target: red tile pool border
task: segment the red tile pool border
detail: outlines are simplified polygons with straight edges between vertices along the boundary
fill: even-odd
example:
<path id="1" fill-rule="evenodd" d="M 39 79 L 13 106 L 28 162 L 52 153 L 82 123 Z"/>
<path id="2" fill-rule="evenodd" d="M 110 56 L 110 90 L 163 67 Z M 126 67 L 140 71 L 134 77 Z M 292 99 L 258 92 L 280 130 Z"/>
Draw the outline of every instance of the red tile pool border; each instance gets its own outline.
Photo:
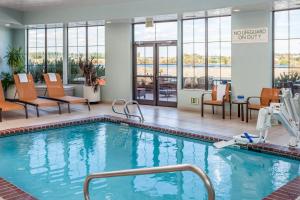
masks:
<path id="1" fill-rule="evenodd" d="M 184 129 L 176 128 L 154 124 L 146 123 L 138 123 L 138 122 L 122 118 L 106 115 L 102 115 L 100 116 L 92 117 L 70 120 L 59 122 L 50 123 L 39 125 L 29 126 L 10 129 L 0 130 L 0 137 L 2 137 L 28 133 L 55 128 L 60 128 L 75 125 L 105 121 L 103 122 L 123 123 L 131 126 L 153 130 L 162 132 L 167 134 L 190 138 L 208 142 L 215 142 L 223 140 L 228 140 L 232 138 L 216 134 L 206 133 L 198 133 L 190 131 Z M 254 151 L 266 153 L 275 155 L 282 156 L 293 159 L 300 160 L 300 149 L 292 148 L 266 143 L 262 144 L 238 145 L 242 148 L 245 148 Z M 15 188 L 17 192 L 9 200 L 15 199 L 14 200 L 22 199 L 27 200 L 36 199 L 15 186 L 0 178 L 0 197 L 4 198 L 3 197 L 1 191 L 2 187 L 1 184 L 1 180 Z M 296 187 L 299 191 L 300 183 L 300 178 L 292 181 L 287 184 L 270 195 L 271 197 L 274 193 L 276 197 L 276 192 L 281 193 L 283 188 L 291 183 L 291 187 Z M 28 195 L 26 198 L 19 198 L 18 193 L 20 191 Z M 284 200 L 280 197 L 269 199 L 269 196 L 264 199 L 267 200 Z M 289 194 L 290 188 L 289 186 L 285 191 L 288 196 Z M 5 193 L 9 191 L 4 190 Z M 289 195 L 294 195 L 292 193 Z M 8 190 L 11 188 L 7 188 Z"/>
<path id="2" fill-rule="evenodd" d="M 58 122 L 50 123 L 39 125 L 30 126 L 8 129 L 4 130 L 0 130 L 0 136 L 8 136 L 43 130 L 54 128 L 60 128 L 68 126 L 84 124 L 94 122 L 99 122 L 103 121 L 117 123 L 125 123 L 131 126 L 153 130 L 162 132 L 167 134 L 190 138 L 208 142 L 215 142 L 223 140 L 228 140 L 232 138 L 221 135 L 201 132 L 199 133 L 194 131 L 190 131 L 185 129 L 175 128 L 168 126 L 146 123 L 140 123 L 135 121 L 113 116 L 107 115 L 99 115 L 101 116 L 90 117 L 70 120 Z M 282 156 L 293 159 L 300 160 L 300 148 L 291 148 L 283 146 L 267 143 L 258 144 L 238 145 L 241 147 L 253 151 Z"/>
<path id="3" fill-rule="evenodd" d="M 35 198 L 17 187 L 3 179 L 4 178 L 0 178 L 0 199 L 9 200 L 36 200 L 36 198 Z"/>
<path id="4" fill-rule="evenodd" d="M 291 181 L 287 184 L 281 187 L 277 190 L 268 196 L 263 199 L 264 200 L 295 200 L 300 197 L 300 177 L 298 177 Z"/>

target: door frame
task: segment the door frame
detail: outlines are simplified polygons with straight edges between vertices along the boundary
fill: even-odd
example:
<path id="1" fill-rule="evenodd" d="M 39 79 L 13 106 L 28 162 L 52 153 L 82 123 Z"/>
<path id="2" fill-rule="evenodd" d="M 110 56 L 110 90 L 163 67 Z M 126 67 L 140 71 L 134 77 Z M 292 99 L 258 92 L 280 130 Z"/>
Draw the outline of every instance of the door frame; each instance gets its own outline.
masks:
<path id="1" fill-rule="evenodd" d="M 177 40 L 169 40 L 165 41 L 157 41 L 137 42 L 133 43 L 133 66 L 132 89 L 133 99 L 144 105 L 160 106 L 173 107 L 177 107 L 178 99 L 178 61 L 177 44 L 178 44 Z M 177 81 L 176 88 L 176 102 L 160 102 L 158 96 L 158 80 L 159 76 L 158 75 L 158 71 L 157 71 L 159 67 L 158 65 L 159 59 L 159 46 L 176 46 L 176 61 L 177 59 L 176 68 L 177 66 L 176 71 L 177 71 L 176 76 Z M 153 100 L 141 100 L 137 99 L 136 94 L 137 96 L 136 91 L 137 77 L 144 77 L 142 76 L 138 76 L 137 73 L 137 61 L 136 63 L 137 49 L 139 47 L 153 47 L 153 96 Z M 151 77 L 149 76 L 144 76 L 147 77 Z"/>

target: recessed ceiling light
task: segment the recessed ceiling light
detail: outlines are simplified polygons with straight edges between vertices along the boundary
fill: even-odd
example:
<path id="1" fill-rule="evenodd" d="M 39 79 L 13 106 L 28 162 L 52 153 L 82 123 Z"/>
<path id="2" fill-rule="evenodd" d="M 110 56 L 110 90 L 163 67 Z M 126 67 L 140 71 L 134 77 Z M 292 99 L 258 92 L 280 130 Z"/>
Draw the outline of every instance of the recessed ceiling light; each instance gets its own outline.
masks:
<path id="1" fill-rule="evenodd" d="M 240 9 L 233 9 L 233 12 L 240 12 Z"/>
<path id="2" fill-rule="evenodd" d="M 106 21 L 106 24 L 111 24 L 113 22 L 110 21 Z"/>
<path id="3" fill-rule="evenodd" d="M 12 25 L 8 23 L 5 24 L 6 27 L 10 27 Z"/>

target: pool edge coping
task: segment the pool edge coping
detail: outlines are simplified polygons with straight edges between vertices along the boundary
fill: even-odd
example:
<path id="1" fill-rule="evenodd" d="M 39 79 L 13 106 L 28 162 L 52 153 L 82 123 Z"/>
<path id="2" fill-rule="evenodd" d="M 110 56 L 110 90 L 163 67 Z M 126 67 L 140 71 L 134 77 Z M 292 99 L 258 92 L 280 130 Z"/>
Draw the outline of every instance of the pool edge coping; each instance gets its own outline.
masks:
<path id="1" fill-rule="evenodd" d="M 81 118 L 48 123 L 43 124 L 26 126 L 1 130 L 0 131 L 0 137 L 3 137 L 39 131 L 55 128 L 61 128 L 74 125 L 78 125 L 96 122 L 103 122 L 124 123 L 135 127 L 148 129 L 161 132 L 172 135 L 194 139 L 212 143 L 224 140 L 229 140 L 233 138 L 227 136 L 216 134 L 190 130 L 172 127 L 165 125 L 161 125 L 153 123 L 140 123 L 136 121 L 132 120 L 109 115 L 97 115 L 99 116 L 85 117 Z M 274 144 L 268 143 L 261 143 L 259 144 L 238 144 L 239 147 L 253 151 L 280 156 L 291 159 L 300 160 L 300 148 L 293 148 Z"/>

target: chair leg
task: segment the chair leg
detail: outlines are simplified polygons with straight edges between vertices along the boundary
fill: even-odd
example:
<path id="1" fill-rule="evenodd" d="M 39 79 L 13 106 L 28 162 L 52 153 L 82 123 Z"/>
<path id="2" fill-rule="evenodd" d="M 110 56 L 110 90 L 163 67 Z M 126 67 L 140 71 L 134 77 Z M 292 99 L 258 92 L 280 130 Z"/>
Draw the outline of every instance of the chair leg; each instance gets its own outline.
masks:
<path id="1" fill-rule="evenodd" d="M 2 109 L 0 109 L 0 122 L 2 122 Z"/>
<path id="2" fill-rule="evenodd" d="M 215 114 L 215 110 L 213 104 L 212 107 L 212 113 Z"/>
<path id="3" fill-rule="evenodd" d="M 204 115 L 204 106 L 202 102 L 201 104 L 201 117 L 205 116 Z"/>
<path id="4" fill-rule="evenodd" d="M 250 121 L 252 118 L 252 113 L 250 109 Z"/>
<path id="5" fill-rule="evenodd" d="M 36 107 L 35 105 L 36 108 L 36 112 L 38 118 L 40 116 L 39 111 L 38 105 Z"/>
<path id="6" fill-rule="evenodd" d="M 90 105 L 89 99 L 88 101 L 87 99 L 87 104 L 89 112 L 91 110 Z"/>
<path id="7" fill-rule="evenodd" d="M 59 113 L 59 114 L 63 114 L 61 112 L 61 108 L 60 103 L 58 103 Z"/>
<path id="8" fill-rule="evenodd" d="M 230 120 L 232 116 L 232 104 L 230 102 Z"/>
<path id="9" fill-rule="evenodd" d="M 71 113 L 70 107 L 70 103 L 67 104 L 68 108 L 68 113 Z"/>
<path id="10" fill-rule="evenodd" d="M 223 102 L 222 109 L 222 118 L 225 119 L 225 104 Z"/>
<path id="11" fill-rule="evenodd" d="M 25 116 L 27 120 L 28 118 L 28 113 L 27 104 L 25 104 L 24 106 L 25 112 Z"/>
<path id="12" fill-rule="evenodd" d="M 248 105 L 246 107 L 246 122 L 248 123 L 249 112 Z"/>

